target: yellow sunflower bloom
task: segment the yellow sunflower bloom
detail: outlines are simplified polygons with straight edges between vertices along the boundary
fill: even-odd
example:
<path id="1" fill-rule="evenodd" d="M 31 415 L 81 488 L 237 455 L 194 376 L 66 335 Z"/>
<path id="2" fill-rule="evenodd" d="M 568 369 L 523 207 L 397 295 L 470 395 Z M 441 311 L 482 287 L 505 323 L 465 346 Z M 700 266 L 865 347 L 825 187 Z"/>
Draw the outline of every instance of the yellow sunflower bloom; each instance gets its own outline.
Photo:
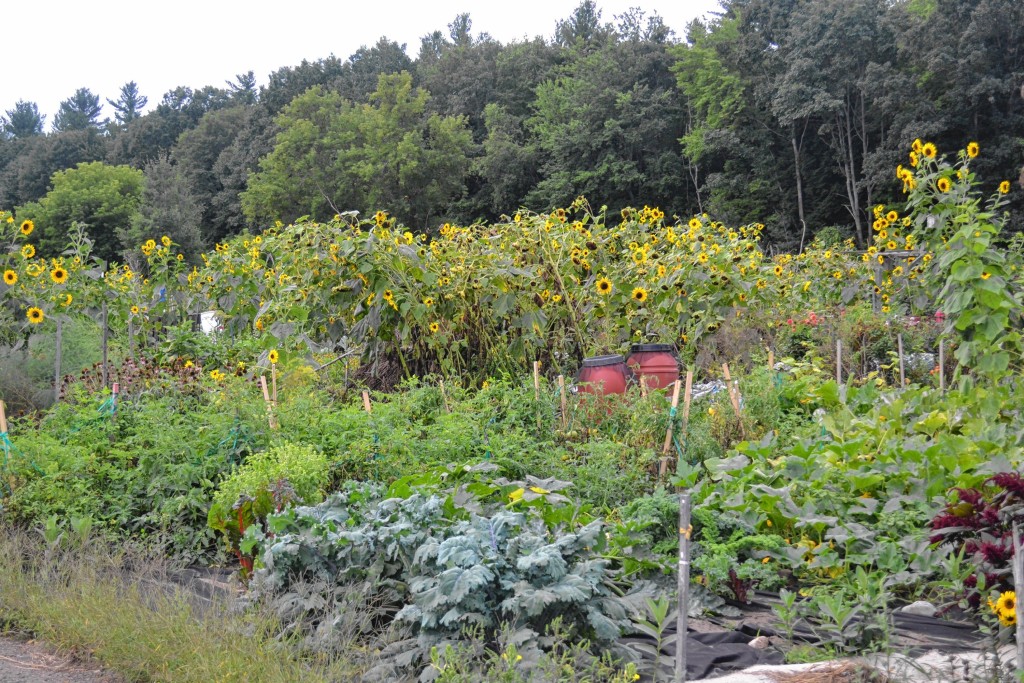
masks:
<path id="1" fill-rule="evenodd" d="M 36 307 L 31 307 L 26 311 L 26 316 L 28 320 L 31 324 L 38 324 L 43 322 L 45 316 L 43 312 L 40 308 Z"/>
<path id="2" fill-rule="evenodd" d="M 966 150 L 967 156 L 972 159 L 977 157 L 979 153 L 980 149 L 978 143 L 973 141 L 968 143 Z"/>
<path id="3" fill-rule="evenodd" d="M 611 292 L 613 287 L 612 282 L 607 278 L 603 277 L 598 279 L 595 286 L 599 294 L 603 295 L 607 295 Z"/>
<path id="4" fill-rule="evenodd" d="M 30 244 L 26 244 L 21 248 L 20 252 L 24 259 L 30 259 L 34 257 L 36 252 L 34 246 Z"/>
<path id="5" fill-rule="evenodd" d="M 50 274 L 52 281 L 58 284 L 62 284 L 67 281 L 68 276 L 67 271 L 61 267 L 57 267 L 52 270 Z"/>
<path id="6" fill-rule="evenodd" d="M 276 364 L 279 360 L 279 354 L 276 349 L 272 349 L 268 354 L 268 361 L 272 364 Z"/>
<path id="7" fill-rule="evenodd" d="M 17 283 L 18 279 L 17 273 L 14 271 L 9 269 L 4 271 L 3 278 L 4 282 L 9 286 L 13 286 Z"/>
<path id="8" fill-rule="evenodd" d="M 1008 180 L 1004 180 L 999 184 L 998 190 L 1000 194 L 1005 194 L 1009 193 L 1010 189 L 1010 183 Z"/>
<path id="9" fill-rule="evenodd" d="M 632 290 L 631 296 L 636 302 L 643 303 L 648 298 L 648 294 L 647 290 L 641 287 L 637 287 Z"/>
<path id="10" fill-rule="evenodd" d="M 33 231 L 35 226 L 33 221 L 27 219 L 22 222 L 20 226 L 20 230 L 21 234 L 25 236 L 29 236 Z"/>
<path id="11" fill-rule="evenodd" d="M 929 142 L 925 143 L 921 149 L 921 154 L 929 159 L 934 159 L 937 153 L 937 148 L 933 143 Z"/>
<path id="12" fill-rule="evenodd" d="M 939 192 L 944 193 L 948 192 L 951 188 L 951 183 L 949 179 L 944 177 L 940 177 L 936 182 L 936 186 Z"/>

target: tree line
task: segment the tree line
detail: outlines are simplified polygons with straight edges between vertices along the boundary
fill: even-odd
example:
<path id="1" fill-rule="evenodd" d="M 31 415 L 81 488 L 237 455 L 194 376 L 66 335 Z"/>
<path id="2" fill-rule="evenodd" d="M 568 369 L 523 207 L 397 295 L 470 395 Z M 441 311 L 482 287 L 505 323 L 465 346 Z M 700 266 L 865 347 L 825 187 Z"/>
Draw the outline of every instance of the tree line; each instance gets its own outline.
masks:
<path id="1" fill-rule="evenodd" d="M 798 249 L 826 226 L 863 243 L 870 237 L 872 207 L 902 197 L 893 173 L 915 138 L 929 139 L 950 155 L 976 140 L 983 153 L 972 167 L 991 184 L 1018 177 L 1024 164 L 1024 3 L 1010 0 L 726 0 L 713 20 L 694 22 L 678 37 L 659 18 L 634 9 L 607 22 L 593 0 L 585 0 L 545 38 L 502 43 L 485 34 L 474 34 L 468 13 L 422 38 L 417 57 L 386 37 L 342 60 L 335 56 L 280 68 L 259 88 L 252 72 L 238 75 L 223 87 L 175 88 L 144 114 L 148 99 L 133 80 L 110 103 L 115 118 L 101 121 L 100 97 L 83 87 L 62 103 L 48 131 L 35 103 L 20 101 L 0 119 L 0 205 L 38 224 L 42 250 L 60 251 L 71 220 L 87 222 L 101 256 L 115 260 L 154 232 L 167 233 L 192 254 L 244 229 L 309 216 L 322 220 L 347 210 L 388 211 L 407 225 L 429 232 L 445 221 L 493 220 L 522 206 L 544 212 L 583 195 L 615 212 L 627 206 L 660 206 L 668 215 L 708 214 L 729 224 L 765 223 L 767 239 L 779 249 Z"/>

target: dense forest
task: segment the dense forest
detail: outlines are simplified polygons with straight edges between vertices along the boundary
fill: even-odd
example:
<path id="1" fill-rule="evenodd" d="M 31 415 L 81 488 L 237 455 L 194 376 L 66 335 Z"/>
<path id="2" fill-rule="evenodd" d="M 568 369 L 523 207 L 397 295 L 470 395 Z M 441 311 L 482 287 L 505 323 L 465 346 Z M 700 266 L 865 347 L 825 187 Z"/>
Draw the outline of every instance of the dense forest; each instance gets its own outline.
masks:
<path id="1" fill-rule="evenodd" d="M 763 222 L 771 246 L 794 251 L 831 225 L 862 244 L 869 237 L 872 206 L 902 197 L 894 173 L 916 137 L 929 140 L 951 156 L 973 140 L 983 151 L 973 167 L 991 185 L 1024 175 L 1024 2 L 1002 0 L 725 0 L 713 21 L 694 21 L 682 37 L 639 9 L 606 21 L 595 2 L 585 0 L 545 38 L 504 44 L 474 31 L 468 13 L 423 37 L 416 56 L 386 37 L 344 59 L 333 56 L 278 69 L 261 88 L 252 72 L 235 76 L 222 87 L 175 88 L 149 112 L 143 82 L 127 82 L 110 102 L 115 118 L 101 121 L 101 97 L 83 86 L 62 103 L 49 126 L 35 103 L 20 101 L 0 119 L 0 206 L 36 223 L 43 255 L 63 250 L 71 221 L 87 222 L 99 256 L 119 261 L 143 239 L 167 233 L 191 255 L 245 229 L 308 215 L 321 220 L 346 211 L 388 211 L 405 224 L 432 234 L 442 222 L 489 221 L 524 207 L 539 211 L 567 205 L 581 195 L 615 213 L 627 206 L 657 205 L 670 215 L 705 213 L 731 224 Z"/>

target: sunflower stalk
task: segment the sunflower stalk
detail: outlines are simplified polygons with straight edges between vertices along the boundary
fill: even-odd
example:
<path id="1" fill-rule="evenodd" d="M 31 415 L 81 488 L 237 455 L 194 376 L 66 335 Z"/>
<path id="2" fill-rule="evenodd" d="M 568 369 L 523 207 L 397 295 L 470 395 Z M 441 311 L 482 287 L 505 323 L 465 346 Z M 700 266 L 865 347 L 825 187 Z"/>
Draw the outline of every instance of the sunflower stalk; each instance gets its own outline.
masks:
<path id="1" fill-rule="evenodd" d="M 1017 522 L 1012 522 L 1012 536 L 1014 552 L 1012 565 L 1015 596 L 1024 595 L 1024 554 L 1021 553 L 1020 534 Z M 1016 670 L 1019 679 L 1024 671 L 1024 620 L 1022 616 L 1019 601 L 1014 601 L 1016 636 Z"/>

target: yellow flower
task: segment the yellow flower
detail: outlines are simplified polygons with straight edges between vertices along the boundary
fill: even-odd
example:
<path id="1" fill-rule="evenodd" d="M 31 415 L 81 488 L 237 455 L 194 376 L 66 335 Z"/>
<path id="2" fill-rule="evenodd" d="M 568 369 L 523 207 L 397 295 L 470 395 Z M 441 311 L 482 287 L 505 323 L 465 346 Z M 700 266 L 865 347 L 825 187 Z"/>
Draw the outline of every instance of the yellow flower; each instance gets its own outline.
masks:
<path id="1" fill-rule="evenodd" d="M 426 307 L 430 307 L 434 304 L 434 300 L 431 297 L 427 297 L 423 299 L 423 303 Z"/>
<path id="2" fill-rule="evenodd" d="M 71 293 L 66 293 L 64 299 L 62 303 L 62 305 L 66 307 L 70 305 L 73 301 L 73 297 Z"/>
<path id="3" fill-rule="evenodd" d="M 910 165 L 915 168 L 919 165 L 919 157 L 917 153 L 912 151 L 909 155 Z M 905 176 L 904 182 L 909 184 Z"/>
<path id="4" fill-rule="evenodd" d="M 429 329 L 431 333 L 436 333 L 438 332 L 440 328 L 439 323 L 435 322 L 431 322 L 429 325 Z"/>
<path id="5" fill-rule="evenodd" d="M 648 295 L 648 291 L 641 287 L 637 287 L 632 290 L 631 297 L 638 302 L 642 303 L 647 300 Z"/>
<path id="6" fill-rule="evenodd" d="M 774 274 L 777 276 L 781 276 L 783 272 L 783 269 L 781 265 L 776 265 L 773 270 Z"/>
<path id="7" fill-rule="evenodd" d="M 698 256 L 698 261 L 701 263 L 707 263 L 709 259 L 709 257 L 707 253 L 702 251 Z"/>
<path id="8" fill-rule="evenodd" d="M 171 239 L 167 236 L 165 235 L 161 237 L 161 242 L 165 247 L 169 247 L 171 244 Z"/>
<path id="9" fill-rule="evenodd" d="M 138 315 L 139 313 L 139 308 L 137 305 L 133 305 L 132 307 L 131 305 L 130 311 L 132 315 Z"/>
<path id="10" fill-rule="evenodd" d="M 691 229 L 697 229 L 701 227 L 701 220 L 695 217 L 691 218 L 688 224 Z"/>
<path id="11" fill-rule="evenodd" d="M 176 255 L 177 260 L 182 261 L 184 260 L 184 258 L 183 254 L 180 254 L 180 253 Z"/>
<path id="12" fill-rule="evenodd" d="M 966 149 L 967 156 L 970 158 L 976 158 L 979 153 L 979 146 L 977 142 L 968 142 Z"/>
<path id="13" fill-rule="evenodd" d="M 21 223 L 20 230 L 21 234 L 25 236 L 29 236 L 33 231 L 35 227 L 33 221 L 26 219 Z"/>
<path id="14" fill-rule="evenodd" d="M 982 280 L 986 280 L 990 278 L 991 277 L 991 273 L 986 271 L 981 274 L 981 278 Z"/>
<path id="15" fill-rule="evenodd" d="M 68 276 L 67 271 L 60 267 L 56 267 L 51 271 L 50 276 L 53 281 L 58 284 L 62 284 L 66 281 Z"/>
<path id="16" fill-rule="evenodd" d="M 607 277 L 603 277 L 598 279 L 595 286 L 599 294 L 604 295 L 608 295 L 611 291 L 613 286 L 611 281 Z"/>
<path id="17" fill-rule="evenodd" d="M 886 216 L 886 219 L 891 223 L 895 222 L 899 218 L 898 214 L 895 210 L 891 210 Z"/>
<path id="18" fill-rule="evenodd" d="M 923 145 L 921 152 L 927 159 L 932 159 L 936 156 L 937 150 L 936 146 L 933 143 L 929 142 Z"/>
<path id="19" fill-rule="evenodd" d="M 936 186 L 939 192 L 945 193 L 949 191 L 951 187 L 951 183 L 949 179 L 945 177 L 940 177 L 936 183 Z"/>
<path id="20" fill-rule="evenodd" d="M 1010 182 L 1007 180 L 1003 180 L 1000 184 L 998 188 L 999 193 L 1004 194 L 1009 193 L 1010 189 Z"/>
<path id="21" fill-rule="evenodd" d="M 902 275 L 903 271 L 904 270 L 902 266 L 897 266 L 893 269 L 892 273 L 894 277 L 895 276 L 897 277 L 901 275 Z"/>
<path id="22" fill-rule="evenodd" d="M 275 349 L 271 349 L 268 354 L 268 361 L 272 364 L 276 364 L 279 359 L 279 352 Z"/>
<path id="23" fill-rule="evenodd" d="M 31 307 L 26 311 L 26 316 L 28 320 L 31 324 L 38 324 L 44 321 L 44 313 L 40 308 L 36 307 Z"/>
<path id="24" fill-rule="evenodd" d="M 891 240 L 886 243 L 886 248 L 891 251 L 896 249 L 898 245 L 893 241 Z"/>
<path id="25" fill-rule="evenodd" d="M 15 271 L 9 269 L 4 271 L 3 277 L 4 281 L 8 286 L 12 286 L 16 284 L 18 280 L 18 277 Z"/>
<path id="26" fill-rule="evenodd" d="M 1001 624 L 1005 626 L 1010 626 L 1015 624 L 1016 618 L 1016 597 L 1014 591 L 1007 591 L 1000 594 L 995 602 L 989 601 L 990 608 L 999 618 Z"/>
<path id="27" fill-rule="evenodd" d="M 21 254 L 23 258 L 28 259 L 33 258 L 35 254 L 35 250 L 34 246 L 30 244 L 25 244 L 21 249 Z"/>

